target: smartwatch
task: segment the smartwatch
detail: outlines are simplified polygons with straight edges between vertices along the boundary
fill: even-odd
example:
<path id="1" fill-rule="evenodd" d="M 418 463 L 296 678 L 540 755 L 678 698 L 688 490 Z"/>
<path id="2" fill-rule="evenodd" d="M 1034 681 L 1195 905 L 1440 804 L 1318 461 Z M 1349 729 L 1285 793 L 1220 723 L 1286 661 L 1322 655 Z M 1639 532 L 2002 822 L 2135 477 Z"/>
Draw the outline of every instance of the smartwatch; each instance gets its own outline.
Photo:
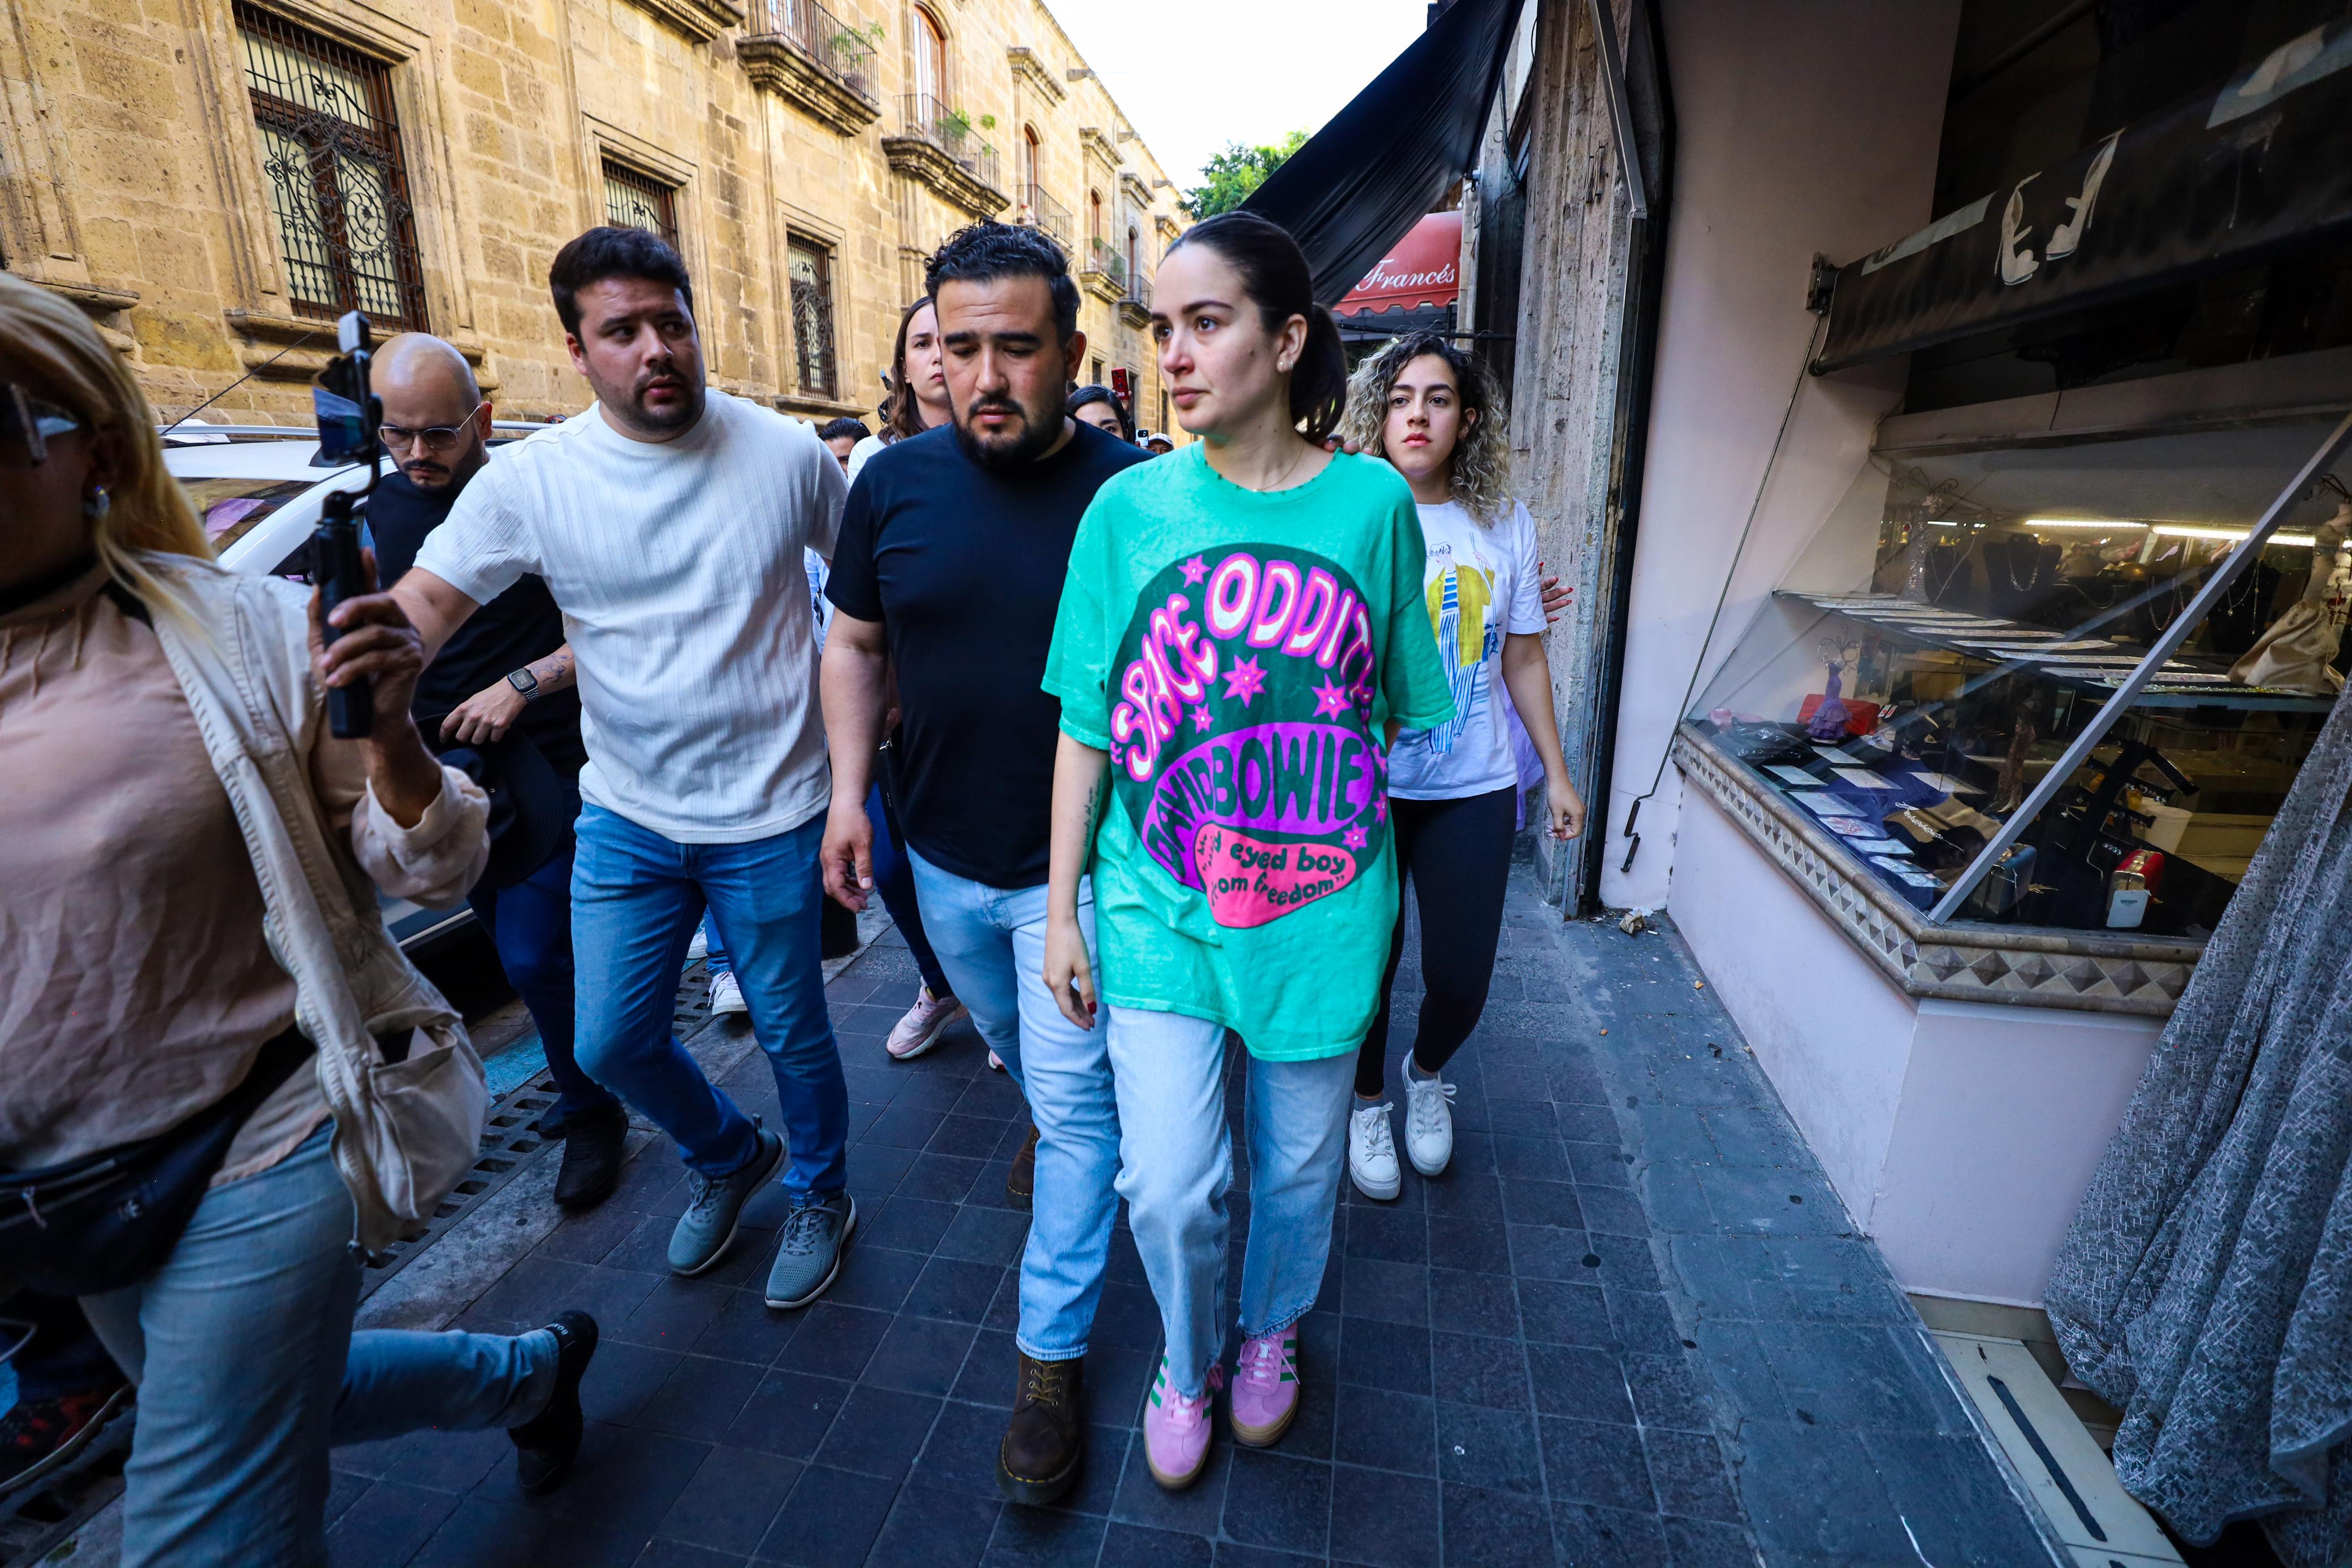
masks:
<path id="1" fill-rule="evenodd" d="M 505 679 L 527 702 L 534 698 L 539 689 L 540 682 L 527 666 L 509 674 Z"/>

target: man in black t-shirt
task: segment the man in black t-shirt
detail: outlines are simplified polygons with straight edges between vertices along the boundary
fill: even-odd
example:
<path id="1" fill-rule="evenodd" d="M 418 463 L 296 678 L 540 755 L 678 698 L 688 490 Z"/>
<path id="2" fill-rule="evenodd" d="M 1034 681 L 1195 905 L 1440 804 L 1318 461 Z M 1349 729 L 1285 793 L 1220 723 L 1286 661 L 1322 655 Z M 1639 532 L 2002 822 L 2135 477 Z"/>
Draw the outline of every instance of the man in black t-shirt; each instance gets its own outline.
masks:
<path id="1" fill-rule="evenodd" d="M 554 1197 L 566 1208 L 592 1207 L 613 1191 L 625 1153 L 626 1113 L 617 1099 L 582 1072 L 574 1060 L 570 884 L 580 771 L 585 761 L 574 668 L 561 614 L 541 580 L 529 575 L 479 610 L 444 644 L 417 682 L 414 710 L 421 729 L 450 760 L 473 771 L 492 793 L 491 861 L 467 898 L 538 1029 L 556 1088 L 564 1152 Z M 380 434 L 398 471 L 381 479 L 367 515 L 383 584 L 387 588 L 410 568 L 426 536 L 446 519 L 465 486 L 488 460 L 492 413 L 463 357 L 446 342 L 422 333 L 390 339 L 375 359 L 373 382 L 384 408 Z"/>
<path id="2" fill-rule="evenodd" d="M 983 222 L 955 235 L 929 263 L 953 422 L 893 444 L 866 462 L 851 491 L 826 591 L 835 608 L 823 665 L 824 706 L 833 765 L 833 800 L 821 855 L 830 893 L 858 907 L 873 884 L 866 799 L 879 741 L 888 674 L 894 674 L 901 729 L 894 744 L 896 802 L 929 938 L 955 993 L 1022 1089 L 1036 1129 L 1007 1180 L 1016 1204 L 1034 1194 L 1021 1273 L 1017 1401 L 998 1456 L 999 1487 L 1017 1502 L 1049 1503 L 1070 1486 L 1083 1452 L 1081 1363 L 1101 1289 L 1116 1206 L 1119 1134 L 1102 1019 L 1084 1032 L 1064 1019 L 1042 983 L 1051 788 L 1059 706 L 1041 685 L 1068 557 L 1080 518 L 1101 484 L 1144 454 L 1063 412 L 1067 385 L 1084 354 L 1076 288 L 1061 252 L 1037 231 Z M 1082 887 L 1080 918 L 1092 940 L 1093 904 Z"/>

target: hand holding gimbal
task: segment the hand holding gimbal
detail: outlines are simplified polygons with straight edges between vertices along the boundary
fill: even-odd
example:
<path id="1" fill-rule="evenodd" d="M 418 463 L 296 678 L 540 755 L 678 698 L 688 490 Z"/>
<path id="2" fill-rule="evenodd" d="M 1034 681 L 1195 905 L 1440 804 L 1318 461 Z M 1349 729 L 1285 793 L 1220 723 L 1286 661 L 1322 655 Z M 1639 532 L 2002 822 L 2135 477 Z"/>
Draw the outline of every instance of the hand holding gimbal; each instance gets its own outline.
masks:
<path id="1" fill-rule="evenodd" d="M 337 605 L 372 591 L 361 540 L 359 521 L 380 477 L 378 431 L 382 408 L 369 383 L 372 361 L 370 326 L 362 314 L 353 310 L 338 322 L 338 355 L 316 378 L 312 391 L 321 459 L 331 462 L 365 460 L 369 467 L 366 486 L 356 497 L 347 490 L 334 489 L 324 498 L 321 520 L 311 539 L 310 579 L 321 594 L 321 638 L 330 644 L 342 633 L 331 621 Z M 337 737 L 364 738 L 372 732 L 373 695 L 369 680 L 362 676 L 326 692 L 331 731 Z"/>

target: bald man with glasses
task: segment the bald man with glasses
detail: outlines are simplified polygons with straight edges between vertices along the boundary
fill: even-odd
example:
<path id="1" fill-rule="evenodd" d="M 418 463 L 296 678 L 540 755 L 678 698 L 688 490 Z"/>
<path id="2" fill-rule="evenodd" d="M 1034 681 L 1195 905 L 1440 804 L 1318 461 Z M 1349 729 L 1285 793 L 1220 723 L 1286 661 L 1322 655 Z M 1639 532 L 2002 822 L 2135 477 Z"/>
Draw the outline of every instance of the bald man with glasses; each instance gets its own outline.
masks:
<path id="1" fill-rule="evenodd" d="M 477 772 L 493 796 L 489 867 L 467 898 L 537 1025 L 560 1098 L 556 1114 L 566 1147 L 553 1196 L 565 1208 L 591 1207 L 611 1193 L 623 1162 L 627 1113 L 616 1097 L 583 1074 L 574 1061 L 574 997 L 570 888 L 580 770 L 585 760 L 573 662 L 559 611 L 541 580 L 526 575 L 479 610 L 444 643 L 418 683 L 414 711 L 420 729 L 448 759 Z M 381 480 L 368 517 L 386 588 L 408 570 L 427 536 L 446 519 L 467 484 L 488 461 L 493 411 L 464 358 L 448 343 L 423 333 L 389 339 L 375 360 L 373 381 L 383 409 L 379 434 L 397 471 Z"/>

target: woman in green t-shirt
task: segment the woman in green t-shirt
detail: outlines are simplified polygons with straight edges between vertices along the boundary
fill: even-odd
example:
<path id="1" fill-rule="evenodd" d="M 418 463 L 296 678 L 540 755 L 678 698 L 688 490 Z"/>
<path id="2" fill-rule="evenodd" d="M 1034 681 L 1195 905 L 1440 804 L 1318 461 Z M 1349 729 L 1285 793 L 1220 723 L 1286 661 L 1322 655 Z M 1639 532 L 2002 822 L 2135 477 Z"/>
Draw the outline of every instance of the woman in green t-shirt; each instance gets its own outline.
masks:
<path id="1" fill-rule="evenodd" d="M 1421 595 L 1424 548 L 1410 489 L 1386 463 L 1324 449 L 1345 400 L 1346 370 L 1334 322 L 1312 299 L 1307 266 L 1289 235 L 1262 218 L 1235 213 L 1196 225 L 1170 250 L 1157 276 L 1153 324 L 1165 384 L 1194 445 L 1108 481 L 1083 519 L 1069 560 L 1045 685 L 1061 700 L 1045 980 L 1065 1012 L 1088 1029 L 1100 992 L 1121 1126 L 1120 1191 L 1161 1313 L 1168 1347 L 1144 1416 L 1148 1461 L 1164 1487 L 1190 1485 L 1206 1460 L 1210 1401 L 1218 1385 L 1232 1153 L 1223 1102 L 1228 1029 L 1247 1047 L 1251 1198 L 1232 1416 L 1236 1438 L 1263 1447 L 1286 1431 L 1299 1397 L 1294 1324 L 1313 1307 L 1328 1258 L 1356 1050 L 1375 1012 L 1398 903 L 1385 772 L 1395 730 L 1443 723 L 1453 705 Z M 1091 853 L 1101 956 L 1099 983 L 1077 921 L 1077 885 Z"/>

